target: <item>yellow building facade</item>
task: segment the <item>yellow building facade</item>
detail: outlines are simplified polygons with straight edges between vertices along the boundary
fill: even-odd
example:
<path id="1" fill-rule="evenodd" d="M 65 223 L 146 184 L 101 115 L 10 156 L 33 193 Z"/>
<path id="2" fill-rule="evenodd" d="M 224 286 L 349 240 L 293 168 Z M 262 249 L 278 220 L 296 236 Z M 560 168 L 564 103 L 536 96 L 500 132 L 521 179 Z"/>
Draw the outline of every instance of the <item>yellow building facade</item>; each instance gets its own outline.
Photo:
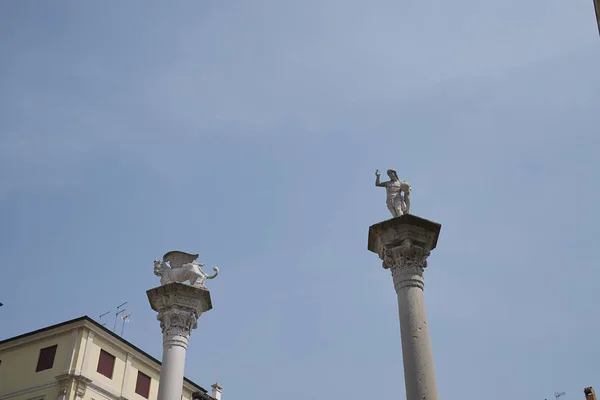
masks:
<path id="1" fill-rule="evenodd" d="M 8 339 L 0 341 L 0 400 L 157 400 L 160 371 L 160 362 L 88 317 L 79 318 Z M 183 384 L 183 393 L 182 400 L 205 399 L 212 399 L 205 389 L 186 378 Z"/>

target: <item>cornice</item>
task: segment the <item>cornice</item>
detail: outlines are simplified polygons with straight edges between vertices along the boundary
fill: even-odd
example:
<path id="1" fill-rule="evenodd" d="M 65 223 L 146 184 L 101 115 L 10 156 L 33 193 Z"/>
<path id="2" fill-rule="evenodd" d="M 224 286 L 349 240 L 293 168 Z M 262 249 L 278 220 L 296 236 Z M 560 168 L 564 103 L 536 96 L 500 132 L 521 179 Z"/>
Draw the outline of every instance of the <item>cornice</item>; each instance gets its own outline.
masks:
<path id="1" fill-rule="evenodd" d="M 58 384 L 55 379 L 53 381 L 39 385 L 33 386 L 13 392 L 8 393 L 1 395 L 0 396 L 0 400 L 7 399 L 13 397 L 15 397 L 29 393 L 45 389 L 55 386 L 59 385 Z"/>
<path id="2" fill-rule="evenodd" d="M 57 327 L 51 330 L 46 330 L 33 333 L 33 334 L 22 337 L 18 337 L 13 339 L 8 339 L 3 343 L 0 342 L 0 351 L 3 351 L 31 344 L 35 342 L 52 338 L 56 336 L 60 336 L 83 327 L 86 321 L 81 320 L 68 325 Z"/>

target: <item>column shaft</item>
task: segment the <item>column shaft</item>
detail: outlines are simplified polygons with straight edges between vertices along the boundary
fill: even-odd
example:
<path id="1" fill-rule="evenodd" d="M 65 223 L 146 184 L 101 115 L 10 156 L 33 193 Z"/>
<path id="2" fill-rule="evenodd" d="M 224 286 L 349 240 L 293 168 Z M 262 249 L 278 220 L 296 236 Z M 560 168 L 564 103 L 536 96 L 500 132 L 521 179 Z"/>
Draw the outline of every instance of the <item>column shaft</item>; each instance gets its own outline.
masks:
<path id="1" fill-rule="evenodd" d="M 181 400 L 184 377 L 184 373 L 186 353 L 191 331 L 197 327 L 197 321 L 198 317 L 194 311 L 182 306 L 172 306 L 168 309 L 160 312 L 157 317 L 161 322 L 161 327 L 163 331 L 163 358 L 161 367 L 158 400 Z"/>
<path id="2" fill-rule="evenodd" d="M 407 400 L 439 400 L 434 368 L 432 348 L 429 333 L 422 289 L 415 286 L 406 286 L 397 291 L 402 347 L 406 395 Z"/>
<path id="3" fill-rule="evenodd" d="M 406 394 L 406 400 L 439 400 L 434 367 L 432 349 L 429 333 L 423 295 L 424 281 L 424 272 L 430 252 L 436 247 L 441 225 L 410 214 L 405 215 L 372 225 L 369 229 L 368 249 L 377 254 L 383 262 L 383 268 L 391 270 L 395 290 L 397 294 Z"/>
<path id="4" fill-rule="evenodd" d="M 181 400 L 184 378 L 185 358 L 190 337 L 192 330 L 196 329 L 198 319 L 202 313 L 212 308 L 210 293 L 207 289 L 199 288 L 180 283 L 174 282 L 147 291 L 148 296 L 152 309 L 158 312 L 157 318 L 160 322 L 161 329 L 163 334 L 163 354 L 158 393 L 158 400 Z"/>
<path id="5" fill-rule="evenodd" d="M 163 350 L 163 356 L 160 377 L 160 382 L 158 394 L 158 400 L 181 400 L 184 375 L 185 362 L 187 347 L 177 342 L 185 342 L 187 345 L 187 338 L 180 336 L 174 339 L 170 338 L 164 341 Z"/>

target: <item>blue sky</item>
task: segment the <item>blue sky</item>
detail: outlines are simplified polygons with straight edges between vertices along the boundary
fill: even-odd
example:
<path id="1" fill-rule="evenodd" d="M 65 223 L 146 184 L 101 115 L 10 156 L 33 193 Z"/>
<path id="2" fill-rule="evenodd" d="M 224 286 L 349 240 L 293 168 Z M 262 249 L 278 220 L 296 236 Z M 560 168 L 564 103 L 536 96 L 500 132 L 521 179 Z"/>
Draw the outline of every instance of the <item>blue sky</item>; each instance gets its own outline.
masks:
<path id="1" fill-rule="evenodd" d="M 186 376 L 207 388 L 217 380 L 224 386 L 223 399 L 360 399 L 366 395 L 384 399 L 405 398 L 396 299 L 390 274 L 366 248 L 368 226 L 388 218 L 384 191 L 374 187 L 374 170 L 394 167 L 412 186 L 412 213 L 443 224 L 438 247 L 430 257 L 425 290 L 440 396 L 449 399 L 551 398 L 555 391 L 567 391 L 563 400 L 582 398 L 585 385 L 600 386 L 597 239 L 600 233 L 598 208 L 600 47 L 592 0 L 546 0 L 487 2 L 471 0 L 416 2 L 382 0 L 143 1 L 122 2 L 18 1 L 0 2 L 0 245 L 2 259 L 0 339 L 87 314 L 94 319 L 125 301 L 133 315 L 124 337 L 158 358 L 162 353 L 161 332 L 144 291 L 159 284 L 151 262 L 173 248 L 201 254 L 201 262 L 221 267 L 221 275 L 210 283 L 214 309 L 201 317 L 187 354 Z"/>

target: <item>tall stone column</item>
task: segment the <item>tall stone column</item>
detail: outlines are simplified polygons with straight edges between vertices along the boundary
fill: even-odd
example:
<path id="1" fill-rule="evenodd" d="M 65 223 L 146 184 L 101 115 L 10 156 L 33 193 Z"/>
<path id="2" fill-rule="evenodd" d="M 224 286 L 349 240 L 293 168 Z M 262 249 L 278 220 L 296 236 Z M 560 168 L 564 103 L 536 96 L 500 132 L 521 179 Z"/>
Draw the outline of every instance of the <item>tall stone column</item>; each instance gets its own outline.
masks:
<path id="1" fill-rule="evenodd" d="M 427 267 L 427 259 L 430 253 L 436 246 L 441 226 L 440 224 L 408 214 L 404 215 L 373 225 L 369 229 L 368 249 L 377 254 L 383 261 L 383 267 L 391 270 L 395 290 L 397 294 L 400 324 L 406 395 L 407 400 L 439 400 L 429 332 L 423 294 L 424 284 L 423 270 Z"/>
<path id="2" fill-rule="evenodd" d="M 186 353 L 191 331 L 197 327 L 197 321 L 201 314 L 212 309 L 210 293 L 206 288 L 191 286 L 182 283 L 172 282 L 147 291 L 148 298 L 153 310 L 157 311 L 163 335 L 163 353 L 158 394 L 158 400 L 181 400 L 183 384 Z"/>

